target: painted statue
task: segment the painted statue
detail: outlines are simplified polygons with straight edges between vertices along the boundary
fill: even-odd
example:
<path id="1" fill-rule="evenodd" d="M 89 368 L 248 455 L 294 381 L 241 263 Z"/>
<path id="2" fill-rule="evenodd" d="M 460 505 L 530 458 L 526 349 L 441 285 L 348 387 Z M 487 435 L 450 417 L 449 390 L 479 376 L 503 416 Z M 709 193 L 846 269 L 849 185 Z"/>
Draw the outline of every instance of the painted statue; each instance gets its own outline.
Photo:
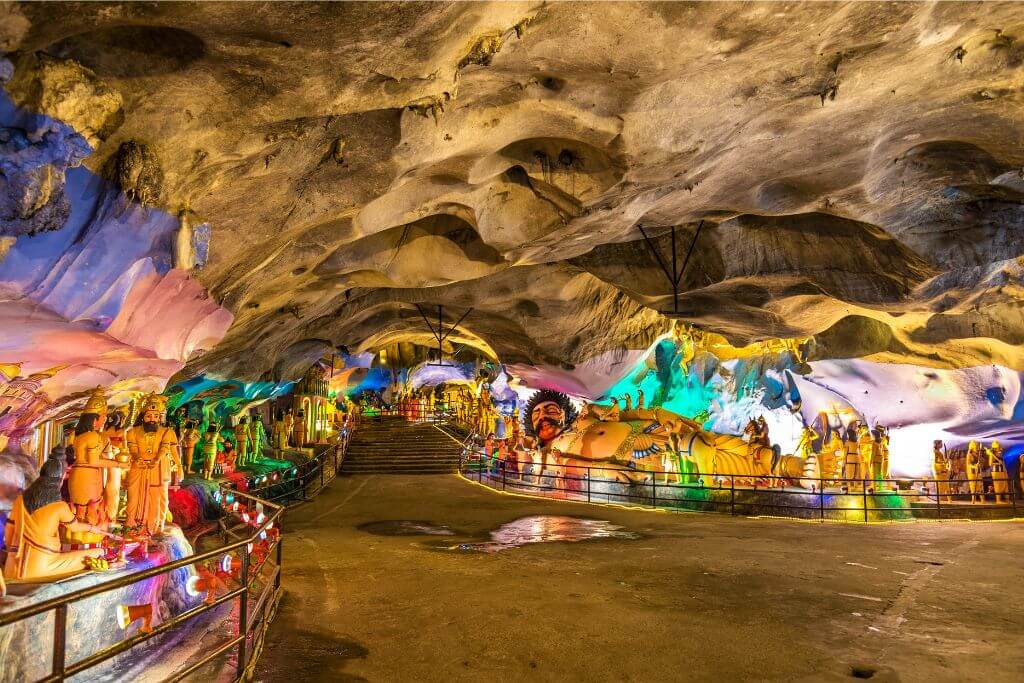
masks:
<path id="1" fill-rule="evenodd" d="M 223 442 L 219 434 L 218 427 L 215 423 L 211 423 L 202 437 L 200 443 L 200 449 L 203 465 L 203 477 L 208 480 L 212 478 L 215 466 L 217 462 L 219 447 Z"/>
<path id="2" fill-rule="evenodd" d="M 943 498 L 947 501 L 951 500 L 950 496 L 951 490 L 950 482 L 951 480 L 951 468 L 946 454 L 944 448 L 944 443 L 940 440 L 933 441 L 933 476 L 936 481 L 936 495 Z"/>
<path id="3" fill-rule="evenodd" d="M 130 461 L 126 443 L 126 430 L 122 426 L 122 421 L 127 416 L 119 411 L 110 414 L 104 434 L 110 444 L 112 454 L 119 463 L 126 464 Z M 122 478 L 122 469 L 118 467 L 106 469 L 106 479 L 104 487 L 104 497 L 109 520 L 115 520 L 118 515 Z"/>
<path id="4" fill-rule="evenodd" d="M 169 505 L 169 490 L 173 469 L 182 469 L 177 461 L 178 440 L 172 427 L 162 426 L 165 410 L 164 396 L 150 395 L 142 406 L 142 424 L 129 430 L 127 436 L 127 444 L 132 459 L 127 478 L 127 493 L 126 526 L 130 528 L 141 528 L 143 534 L 156 535 L 163 532 Z"/>
<path id="5" fill-rule="evenodd" d="M 236 467 L 242 467 L 248 464 L 249 460 L 249 439 L 250 441 L 248 419 L 243 416 L 238 421 L 233 431 L 237 448 Z"/>
<path id="6" fill-rule="evenodd" d="M 279 460 L 284 459 L 284 454 L 288 447 L 288 443 L 290 435 L 285 415 L 279 410 L 275 421 L 272 426 L 272 445 L 275 458 Z"/>
<path id="7" fill-rule="evenodd" d="M 985 449 L 985 453 L 987 457 L 991 470 L 991 474 L 993 482 L 993 491 L 995 495 L 996 502 L 1008 502 L 1009 498 L 1009 481 L 1002 448 L 997 440 L 993 440 L 990 447 Z"/>
<path id="8" fill-rule="evenodd" d="M 976 441 L 970 440 L 966 456 L 966 472 L 968 488 L 971 495 L 971 502 L 983 502 L 984 496 L 984 483 L 982 479 L 982 458 L 980 446 Z"/>
<path id="9" fill-rule="evenodd" d="M 265 429 L 263 424 L 261 415 L 256 413 L 249 425 L 249 435 L 251 442 L 251 448 L 250 461 L 253 462 L 262 458 L 263 450 L 263 446 L 265 439 Z"/>
<path id="10" fill-rule="evenodd" d="M 52 456 L 44 463 L 39 476 L 14 502 L 4 533 L 4 541 L 7 552 L 4 574 L 6 578 L 26 581 L 59 579 L 84 571 L 84 560 L 102 556 L 106 550 L 101 546 L 80 550 L 62 551 L 60 531 L 63 526 L 69 534 L 81 536 L 115 537 L 103 526 L 78 520 L 72 506 L 61 498 L 61 486 L 64 470 L 63 448 L 55 449 L 56 457 Z"/>
<path id="11" fill-rule="evenodd" d="M 740 437 L 706 432 L 698 422 L 660 408 L 618 410 L 617 406 L 588 405 L 573 422 L 571 429 L 557 430 L 557 419 L 551 425 L 545 422 L 545 414 L 558 415 L 558 409 L 566 411 L 567 400 L 559 401 L 557 392 L 537 392 L 528 405 L 531 417 L 527 427 L 546 436 L 558 432 L 546 445 L 558 466 L 571 481 L 579 479 L 589 470 L 598 477 L 613 478 L 623 483 L 637 483 L 651 480 L 650 472 L 668 469 L 678 457 L 694 469 L 706 486 L 716 480 L 748 486 L 769 476 L 776 477 L 782 486 L 787 481 L 800 485 L 805 475 L 805 461 L 797 456 L 778 454 L 774 449 L 756 445 L 752 447 Z M 556 402 L 557 408 L 545 405 Z M 542 427 L 551 427 L 546 433 Z"/>
<path id="12" fill-rule="evenodd" d="M 184 425 L 181 437 L 181 444 L 182 448 L 184 475 L 191 472 L 195 450 L 201 438 L 196 420 L 187 420 Z"/>
<path id="13" fill-rule="evenodd" d="M 293 424 L 293 436 L 295 448 L 300 449 L 305 447 L 307 438 L 307 428 L 304 411 L 300 409 L 298 412 Z"/>
<path id="14" fill-rule="evenodd" d="M 858 429 L 857 448 L 861 465 L 861 478 L 866 480 L 872 476 L 876 451 L 876 442 L 867 425 L 861 425 Z"/>
<path id="15" fill-rule="evenodd" d="M 68 489 L 71 506 L 78 521 L 105 531 L 111 521 L 106 494 L 106 474 L 108 470 L 128 467 L 125 463 L 118 462 L 114 457 L 107 436 L 103 433 L 107 412 L 106 400 L 101 389 L 96 389 L 89 398 L 76 427 L 72 443 L 75 454 L 75 461 L 68 478 Z M 87 532 L 83 533 L 71 531 L 67 539 L 73 543 L 93 544 L 101 541 L 103 537 Z"/>
<path id="16" fill-rule="evenodd" d="M 288 409 L 285 414 L 283 418 L 284 426 L 284 431 L 286 435 L 286 439 L 290 440 L 293 432 L 295 420 L 294 416 L 292 414 L 291 409 Z"/>

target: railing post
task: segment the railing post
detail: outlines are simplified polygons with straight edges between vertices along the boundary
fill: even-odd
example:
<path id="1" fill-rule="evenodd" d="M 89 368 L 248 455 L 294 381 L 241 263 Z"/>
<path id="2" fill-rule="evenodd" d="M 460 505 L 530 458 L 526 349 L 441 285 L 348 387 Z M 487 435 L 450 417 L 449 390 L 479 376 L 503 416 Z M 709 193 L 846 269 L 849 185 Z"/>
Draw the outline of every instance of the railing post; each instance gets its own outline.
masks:
<path id="1" fill-rule="evenodd" d="M 1017 485 L 1020 481 L 1018 475 L 1017 481 L 1010 481 L 1011 486 L 1009 486 L 1010 501 L 1013 509 L 1013 517 L 1016 518 L 1017 514 L 1016 494 Z"/>
<path id="2" fill-rule="evenodd" d="M 730 477 L 730 509 L 731 515 L 735 516 L 735 477 Z"/>
<path id="3" fill-rule="evenodd" d="M 652 507 L 657 507 L 657 483 L 656 478 L 657 472 L 652 472 Z"/>
<path id="4" fill-rule="evenodd" d="M 935 479 L 936 493 L 936 500 L 937 518 L 941 520 L 942 519 L 941 502 L 941 494 L 939 484 L 939 480 Z"/>
<path id="5" fill-rule="evenodd" d="M 237 664 L 236 671 L 238 679 L 242 679 L 246 670 L 247 660 L 248 616 L 249 566 L 249 554 L 247 545 L 242 545 L 239 549 L 241 556 L 240 578 L 242 583 L 243 591 L 239 596 L 239 636 L 241 636 L 238 647 Z"/>
<path id="6" fill-rule="evenodd" d="M 507 461 L 505 461 L 500 464 L 502 475 L 502 491 L 505 491 L 506 487 L 506 479 L 507 465 Z"/>
<path id="7" fill-rule="evenodd" d="M 823 482 L 820 478 L 818 481 L 819 497 L 819 519 L 823 521 L 824 517 L 824 501 Z"/>
<path id="8" fill-rule="evenodd" d="M 276 562 L 278 569 L 275 581 L 275 591 L 280 589 L 282 571 L 281 573 L 281 568 L 283 556 L 283 552 L 282 548 L 283 544 L 283 538 L 280 533 L 280 528 L 278 528 L 278 537 L 276 549 Z"/>
<path id="9" fill-rule="evenodd" d="M 864 514 L 864 522 L 868 522 L 867 499 L 867 480 L 865 479 L 862 483 L 862 495 Z"/>
<path id="10" fill-rule="evenodd" d="M 54 628 L 52 662 L 52 674 L 57 680 L 64 681 L 65 668 L 67 604 L 61 604 L 56 607 L 54 611 Z"/>
<path id="11" fill-rule="evenodd" d="M 587 503 L 591 502 L 591 468 L 587 466 Z"/>

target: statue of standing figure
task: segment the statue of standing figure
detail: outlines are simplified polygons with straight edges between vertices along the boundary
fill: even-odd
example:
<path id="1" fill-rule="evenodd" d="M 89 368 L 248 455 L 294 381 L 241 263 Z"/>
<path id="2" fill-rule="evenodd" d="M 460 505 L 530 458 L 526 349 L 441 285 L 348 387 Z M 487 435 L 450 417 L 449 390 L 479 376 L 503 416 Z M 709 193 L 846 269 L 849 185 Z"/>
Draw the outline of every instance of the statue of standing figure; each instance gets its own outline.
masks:
<path id="1" fill-rule="evenodd" d="M 937 498 L 941 498 L 947 502 L 951 500 L 951 470 L 947 455 L 945 451 L 944 443 L 940 440 L 933 441 L 933 476 L 936 481 L 936 492 Z"/>
<path id="2" fill-rule="evenodd" d="M 984 498 L 984 483 L 982 479 L 982 456 L 979 444 L 975 440 L 970 440 L 966 456 L 966 472 L 968 489 L 971 495 L 971 503 L 983 502 Z"/>
<path id="3" fill-rule="evenodd" d="M 993 483 L 993 491 L 995 495 L 996 502 L 1009 502 L 1009 480 L 1003 454 L 1003 449 L 997 440 L 993 440 L 990 447 L 984 450 L 989 462 Z"/>
<path id="4" fill-rule="evenodd" d="M 107 484 L 110 479 L 107 475 L 112 469 L 126 469 L 128 465 L 115 459 L 109 440 L 103 431 L 107 414 L 107 404 L 102 389 L 97 388 L 89 398 L 77 425 L 72 443 L 75 454 L 75 461 L 68 478 L 68 487 L 70 502 L 76 518 L 80 523 L 106 531 L 116 514 L 116 504 L 108 495 Z M 71 542 L 81 544 L 96 544 L 102 541 L 102 535 L 96 532 L 71 530 L 67 536 Z M 113 501 L 113 515 L 109 508 Z"/>
<path id="5" fill-rule="evenodd" d="M 127 493 L 126 526 L 130 528 L 141 528 L 143 533 L 153 536 L 163 533 L 169 506 L 169 488 L 174 468 L 182 469 L 177 460 L 177 438 L 173 428 L 162 425 L 165 412 L 164 396 L 150 395 L 142 407 L 142 424 L 129 430 L 127 436 L 127 444 L 132 459 L 127 478 Z"/>
<path id="6" fill-rule="evenodd" d="M 211 423 L 202 437 L 200 444 L 200 449 L 203 460 L 203 477 L 208 480 L 212 478 L 218 455 L 219 448 L 222 443 L 217 424 Z"/>
<path id="7" fill-rule="evenodd" d="M 239 418 L 233 432 L 235 437 L 237 454 L 236 457 L 236 468 L 243 467 L 249 463 L 249 428 L 247 418 L 243 416 Z"/>
<path id="8" fill-rule="evenodd" d="M 260 413 L 256 413 L 249 425 L 249 434 L 251 445 L 250 462 L 254 462 L 262 458 L 262 454 L 265 437 L 265 430 Z"/>
<path id="9" fill-rule="evenodd" d="M 201 438 L 196 421 L 190 419 L 185 422 L 181 440 L 183 459 L 183 465 L 184 469 L 183 476 L 191 472 L 194 456 L 195 449 Z"/>
<path id="10" fill-rule="evenodd" d="M 272 443 L 274 455 L 277 460 L 284 460 L 284 454 L 288 447 L 289 435 L 290 437 L 286 416 L 279 410 L 272 428 Z"/>

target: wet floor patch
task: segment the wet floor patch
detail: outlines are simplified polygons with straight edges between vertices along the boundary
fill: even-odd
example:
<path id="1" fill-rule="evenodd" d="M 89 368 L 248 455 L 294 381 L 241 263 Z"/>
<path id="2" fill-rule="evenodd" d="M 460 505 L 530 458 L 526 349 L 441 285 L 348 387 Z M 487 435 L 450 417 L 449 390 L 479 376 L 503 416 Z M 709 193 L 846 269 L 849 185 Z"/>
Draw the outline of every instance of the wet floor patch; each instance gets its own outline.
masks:
<path id="1" fill-rule="evenodd" d="M 380 536 L 422 536 L 426 535 L 439 536 L 448 536 L 455 535 L 455 531 L 443 525 L 438 525 L 428 521 L 408 520 L 385 520 L 361 524 L 357 528 L 361 531 Z"/>
<path id="2" fill-rule="evenodd" d="M 606 539 L 635 540 L 641 538 L 640 534 L 626 530 L 622 527 L 603 520 L 558 516 L 541 516 L 522 517 L 506 524 L 489 533 L 490 541 L 468 542 L 451 545 L 432 544 L 430 547 L 441 550 L 454 550 L 472 552 L 494 553 L 536 543 L 571 542 Z"/>

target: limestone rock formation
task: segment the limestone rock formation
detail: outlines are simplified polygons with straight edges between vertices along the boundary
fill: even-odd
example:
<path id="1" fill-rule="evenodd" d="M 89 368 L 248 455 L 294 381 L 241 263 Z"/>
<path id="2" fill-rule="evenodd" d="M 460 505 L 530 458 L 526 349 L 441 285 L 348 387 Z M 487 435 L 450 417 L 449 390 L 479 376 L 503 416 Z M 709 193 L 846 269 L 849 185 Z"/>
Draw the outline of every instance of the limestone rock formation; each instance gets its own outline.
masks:
<path id="1" fill-rule="evenodd" d="M 2 9 L 13 20 L 0 39 L 18 69 L 6 89 L 13 102 L 63 122 L 97 148 L 84 162 L 93 173 L 107 168 L 130 199 L 175 217 L 186 206 L 189 225 L 211 224 L 208 259 L 194 275 L 235 318 L 222 343 L 188 361 L 187 376 L 207 372 L 249 380 L 295 374 L 314 350 L 345 344 L 354 350 L 433 339 L 415 304 L 474 310 L 451 340 L 514 363 L 566 368 L 596 362 L 621 349 L 642 349 L 669 326 L 671 284 L 638 232 L 643 225 L 668 260 L 668 226 L 680 226 L 679 264 L 704 221 L 681 281 L 681 316 L 736 342 L 820 334 L 816 358 L 859 357 L 943 367 L 996 363 L 1023 370 L 1024 146 L 1020 91 L 1024 70 L 1024 17 L 1014 3 L 496 3 L 374 5 L 365 3 L 180 4 L 22 4 Z M 65 152 L 58 161 L 18 161 L 19 175 L 4 174 L 4 235 L 27 235 L 67 224 L 64 169 L 77 163 Z M 41 138 L 7 132 L 3 156 L 25 157 Z M 158 230 L 161 254 L 170 259 L 177 218 Z M 102 202 L 80 231 L 119 214 Z M 90 307 L 62 301 L 53 305 L 72 320 Z M 185 235 L 176 262 L 191 267 Z"/>

